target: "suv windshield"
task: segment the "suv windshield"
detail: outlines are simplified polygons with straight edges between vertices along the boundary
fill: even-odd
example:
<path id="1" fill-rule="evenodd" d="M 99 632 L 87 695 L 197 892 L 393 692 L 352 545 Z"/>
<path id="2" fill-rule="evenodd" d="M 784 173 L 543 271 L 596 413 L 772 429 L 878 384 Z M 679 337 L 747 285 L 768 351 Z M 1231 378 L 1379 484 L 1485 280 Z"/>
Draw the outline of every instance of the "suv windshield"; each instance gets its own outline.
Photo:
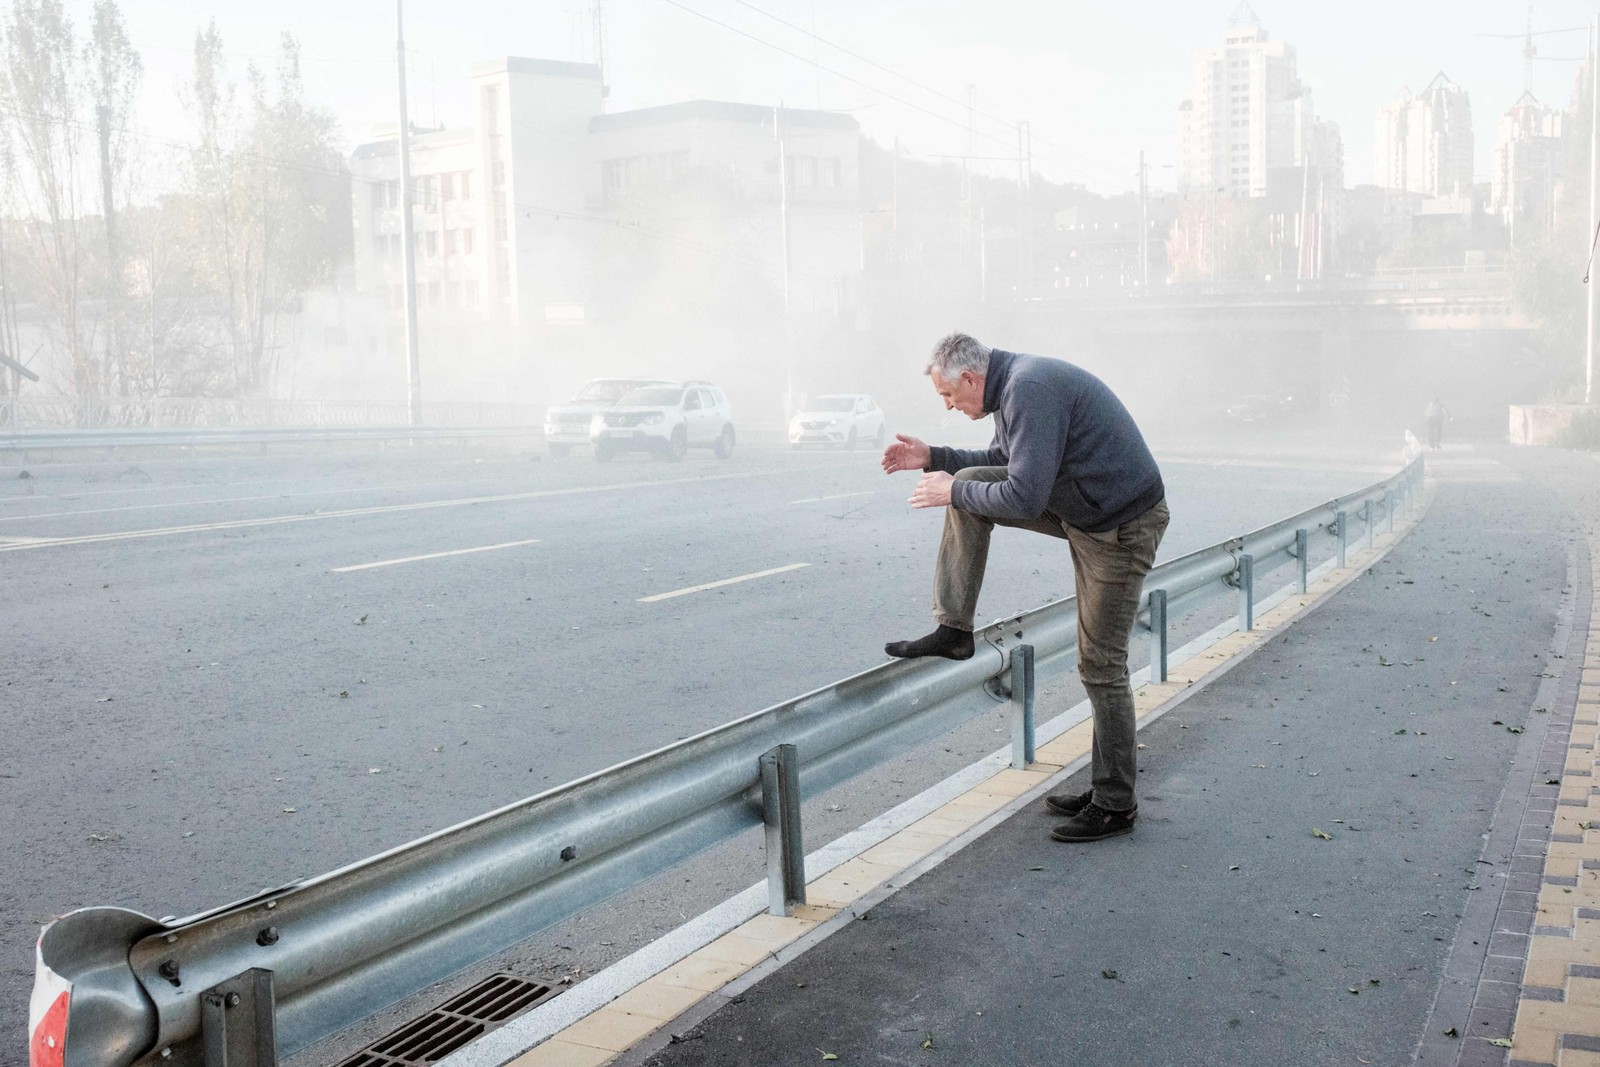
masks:
<path id="1" fill-rule="evenodd" d="M 676 406 L 679 402 L 682 391 L 676 387 L 647 387 L 633 390 L 622 397 L 618 403 L 622 406 Z"/>
<path id="2" fill-rule="evenodd" d="M 613 380 L 599 380 L 588 383 L 581 391 L 575 399 L 579 401 L 613 403 L 637 387 L 636 382 Z"/>
<path id="3" fill-rule="evenodd" d="M 851 396 L 823 396 L 815 399 L 807 405 L 807 409 L 816 412 L 845 412 L 852 411 L 855 405 L 855 398 Z"/>

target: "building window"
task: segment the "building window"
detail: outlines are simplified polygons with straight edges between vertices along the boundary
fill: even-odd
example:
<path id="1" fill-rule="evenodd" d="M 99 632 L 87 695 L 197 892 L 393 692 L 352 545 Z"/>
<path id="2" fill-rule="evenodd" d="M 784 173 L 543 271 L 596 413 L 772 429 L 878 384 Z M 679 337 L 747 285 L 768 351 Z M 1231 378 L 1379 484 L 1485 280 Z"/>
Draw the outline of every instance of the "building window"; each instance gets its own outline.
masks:
<path id="1" fill-rule="evenodd" d="M 459 189 L 461 199 L 466 200 L 471 199 L 471 171 L 464 171 L 459 174 Z"/>
<path id="2" fill-rule="evenodd" d="M 425 235 L 425 243 L 426 255 L 430 258 L 435 258 L 438 254 L 438 235 L 437 231 L 429 229 Z"/>
<path id="3" fill-rule="evenodd" d="M 444 231 L 444 248 L 446 257 L 452 257 L 457 254 L 458 246 L 458 238 L 457 231 L 452 229 L 448 229 Z"/>
<path id="4" fill-rule="evenodd" d="M 827 158 L 820 161 L 820 182 L 823 187 L 836 188 L 840 185 L 841 177 L 841 161 L 837 158 Z"/>
<path id="5" fill-rule="evenodd" d="M 474 230 L 470 228 L 466 228 L 461 231 L 462 252 L 466 255 L 472 255 L 474 250 Z"/>
<path id="6" fill-rule="evenodd" d="M 454 197 L 454 174 L 446 172 L 440 175 L 438 179 L 440 187 L 440 192 L 441 200 L 446 202 L 450 200 Z"/>

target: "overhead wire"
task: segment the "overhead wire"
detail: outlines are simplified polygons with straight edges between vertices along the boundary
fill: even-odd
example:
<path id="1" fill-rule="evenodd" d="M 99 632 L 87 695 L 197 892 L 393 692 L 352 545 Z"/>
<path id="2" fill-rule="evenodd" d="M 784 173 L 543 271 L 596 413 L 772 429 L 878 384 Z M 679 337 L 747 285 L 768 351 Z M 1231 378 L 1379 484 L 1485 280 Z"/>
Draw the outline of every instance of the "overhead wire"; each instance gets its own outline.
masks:
<path id="1" fill-rule="evenodd" d="M 814 41 L 890 75 L 925 92 L 968 110 L 991 121 L 1015 130 L 1018 123 L 993 114 L 931 86 L 925 84 L 852 50 L 821 37 L 815 33 L 770 12 L 746 0 L 733 0 L 738 4 L 797 32 L 807 35 Z M 1123 177 L 1124 169 L 1079 153 L 1041 137 L 1032 136 L 1031 140 L 1072 157 Z"/>
<path id="2" fill-rule="evenodd" d="M 689 6 L 679 0 L 660 0 L 664 3 L 761 45 L 800 61 L 873 93 L 941 121 L 965 130 L 974 136 L 1015 149 L 1014 142 L 969 126 L 961 120 L 931 109 L 810 58 Z M 1065 168 L 1082 173 L 1080 165 L 1055 160 Z"/>

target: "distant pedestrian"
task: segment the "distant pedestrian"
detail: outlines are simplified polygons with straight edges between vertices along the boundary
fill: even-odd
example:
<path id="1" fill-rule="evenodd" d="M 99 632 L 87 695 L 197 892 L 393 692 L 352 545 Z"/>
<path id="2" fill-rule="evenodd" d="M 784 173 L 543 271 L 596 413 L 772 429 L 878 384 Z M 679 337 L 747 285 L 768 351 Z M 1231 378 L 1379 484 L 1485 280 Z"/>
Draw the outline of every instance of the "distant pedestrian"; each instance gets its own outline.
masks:
<path id="1" fill-rule="evenodd" d="M 987 450 L 933 446 L 902 434 L 883 451 L 884 472 L 923 470 L 909 501 L 914 508 L 947 507 L 934 578 L 935 632 L 915 640 L 889 642 L 886 653 L 903 658 L 934 656 L 963 660 L 973 656 L 976 609 L 994 526 L 1010 526 L 1066 539 L 1072 560 L 1078 601 L 1078 673 L 1093 708 L 1092 789 L 1078 796 L 1047 796 L 1050 811 L 1070 817 L 1051 833 L 1059 841 L 1086 842 L 1131 832 L 1136 818 L 1136 719 L 1128 668 L 1129 641 L 1147 574 L 1169 520 L 1162 476 L 1132 416 L 1107 386 L 1087 371 L 1065 361 L 994 350 L 959 332 L 940 340 L 926 369 L 946 407 L 976 420 L 993 413 L 995 437 Z"/>
<path id="2" fill-rule="evenodd" d="M 1428 445 L 1431 450 L 1439 450 L 1442 446 L 1442 437 L 1444 426 L 1452 418 L 1449 410 L 1438 397 L 1434 397 L 1427 405 L 1424 412 L 1428 441 Z"/>

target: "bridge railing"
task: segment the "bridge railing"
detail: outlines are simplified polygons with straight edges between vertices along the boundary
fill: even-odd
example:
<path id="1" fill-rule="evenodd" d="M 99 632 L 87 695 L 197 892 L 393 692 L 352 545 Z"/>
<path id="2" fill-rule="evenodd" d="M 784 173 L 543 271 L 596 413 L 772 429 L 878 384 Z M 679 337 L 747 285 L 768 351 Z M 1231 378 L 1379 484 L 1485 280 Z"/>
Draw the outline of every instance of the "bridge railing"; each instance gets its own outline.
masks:
<path id="1" fill-rule="evenodd" d="M 814 795 L 949 730 L 999 695 L 1030 711 L 1029 668 L 1069 661 L 1075 649 L 1077 607 L 1068 597 L 980 630 L 977 655 L 966 661 L 894 661 L 322 876 L 292 883 L 185 919 L 161 920 L 109 906 L 77 910 L 48 925 L 40 935 L 29 1029 L 33 1065 L 86 1066 L 267 1064 L 363 1018 L 748 829 L 766 824 L 774 910 L 804 899 L 796 795 Z M 1277 596 L 1305 590 L 1313 575 L 1344 564 L 1352 535 L 1367 540 L 1419 497 L 1424 466 L 1419 456 L 1393 476 L 1359 491 L 1158 566 L 1146 577 L 1139 623 L 1150 635 L 1152 680 L 1167 677 L 1169 620 L 1181 606 L 1222 596 L 1238 598 L 1237 626 L 1252 629 L 1263 576 L 1292 562 L 1297 575 Z M 1032 747 L 1025 727 L 1015 734 L 1019 760 Z"/>

